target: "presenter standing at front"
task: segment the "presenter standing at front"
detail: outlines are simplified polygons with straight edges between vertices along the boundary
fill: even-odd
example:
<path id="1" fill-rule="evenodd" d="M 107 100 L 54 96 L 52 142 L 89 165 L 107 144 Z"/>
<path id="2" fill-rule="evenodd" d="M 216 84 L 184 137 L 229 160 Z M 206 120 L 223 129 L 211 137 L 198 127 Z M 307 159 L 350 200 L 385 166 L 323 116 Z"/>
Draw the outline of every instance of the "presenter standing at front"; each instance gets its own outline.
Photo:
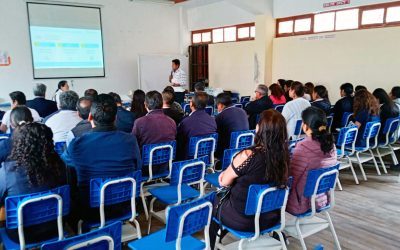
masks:
<path id="1" fill-rule="evenodd" d="M 175 59 L 173 60 L 172 61 L 172 69 L 171 73 L 169 77 L 169 82 L 170 82 L 172 87 L 176 88 L 175 91 L 178 92 L 183 92 L 185 91 L 184 88 L 186 86 L 187 82 L 187 76 L 185 72 L 180 68 L 180 61 L 179 59 Z"/>

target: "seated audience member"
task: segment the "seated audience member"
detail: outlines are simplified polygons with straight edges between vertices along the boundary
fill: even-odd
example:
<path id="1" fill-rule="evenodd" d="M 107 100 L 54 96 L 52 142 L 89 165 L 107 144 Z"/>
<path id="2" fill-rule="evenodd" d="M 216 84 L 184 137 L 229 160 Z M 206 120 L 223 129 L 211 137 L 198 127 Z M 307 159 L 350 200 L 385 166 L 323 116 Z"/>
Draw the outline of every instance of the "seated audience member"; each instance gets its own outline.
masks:
<path id="1" fill-rule="evenodd" d="M 384 142 L 386 139 L 384 135 L 382 134 L 387 120 L 390 118 L 398 118 L 400 114 L 400 112 L 399 108 L 389 96 L 386 92 L 386 91 L 381 88 L 377 88 L 373 93 L 374 97 L 378 100 L 380 107 L 379 117 L 380 115 L 381 126 L 379 140 L 380 142 Z"/>
<path id="2" fill-rule="evenodd" d="M 79 117 L 82 119 L 72 130 L 68 132 L 67 139 L 67 147 L 73 139 L 77 137 L 79 137 L 88 132 L 92 130 L 92 126 L 88 119 L 90 112 L 93 98 L 89 97 L 81 97 L 78 101 L 77 105 L 77 109 Z"/>
<path id="3" fill-rule="evenodd" d="M 295 148 L 291 159 L 289 176 L 293 176 L 293 181 L 291 190 L 289 196 L 286 210 L 290 213 L 295 215 L 304 213 L 311 208 L 310 200 L 304 197 L 304 191 L 307 179 L 308 171 L 321 168 L 331 167 L 337 164 L 337 160 L 336 149 L 334 143 L 332 134 L 328 131 L 326 115 L 323 111 L 315 107 L 308 107 L 302 114 L 303 125 L 302 129 L 306 135 L 305 139 L 297 144 Z M 316 203 L 319 208 L 327 205 L 327 195 L 323 194 L 318 196 Z"/>
<path id="4" fill-rule="evenodd" d="M 176 140 L 176 125 L 173 119 L 164 114 L 162 109 L 163 105 L 163 101 L 162 96 L 159 92 L 155 91 L 151 91 L 146 94 L 145 101 L 145 106 L 148 111 L 147 115 L 136 120 L 133 128 L 132 132 L 136 137 L 138 141 L 140 148 L 144 145 L 149 144 L 153 144 L 172 141 Z"/>
<path id="5" fill-rule="evenodd" d="M 269 89 L 271 92 L 270 96 L 269 97 L 274 105 L 283 105 L 286 103 L 286 99 L 284 94 L 285 94 L 282 88 L 277 84 L 272 84 L 269 88 Z"/>
<path id="6" fill-rule="evenodd" d="M 357 85 L 355 88 L 355 92 L 357 92 L 361 90 L 367 90 L 367 88 L 365 86 L 361 85 Z"/>
<path id="7" fill-rule="evenodd" d="M 40 117 L 44 118 L 50 115 L 58 110 L 57 103 L 54 101 L 49 100 L 45 99 L 46 93 L 46 89 L 47 89 L 46 85 L 39 83 L 37 84 L 36 84 L 33 90 L 33 91 L 35 98 L 32 100 L 27 101 L 26 106 L 35 110 L 39 113 Z"/>
<path id="8" fill-rule="evenodd" d="M 18 106 L 25 105 L 26 105 L 26 99 L 25 94 L 19 91 L 16 91 L 9 94 L 9 95 L 11 99 L 11 110 L 9 110 L 4 114 L 0 128 L 0 132 L 7 133 L 11 133 L 11 121 L 10 117 L 12 109 Z M 28 109 L 32 112 L 31 113 L 34 121 L 38 122 L 41 121 L 41 118 L 37 111 L 31 108 Z"/>
<path id="9" fill-rule="evenodd" d="M 168 92 L 172 93 L 174 98 L 173 99 L 173 103 L 171 105 L 171 109 L 176 111 L 177 112 L 182 114 L 183 116 L 184 114 L 184 112 L 181 105 L 176 101 L 176 93 L 178 93 L 174 91 L 173 87 L 169 86 L 168 86 L 163 90 L 163 94 L 164 92 Z"/>
<path id="10" fill-rule="evenodd" d="M 199 82 L 195 84 L 194 89 L 195 87 L 195 92 L 205 92 L 205 83 L 203 82 Z M 208 95 L 208 101 L 207 105 L 210 106 L 214 107 L 215 101 L 215 100 L 214 96 L 210 95 Z"/>
<path id="11" fill-rule="evenodd" d="M 326 115 L 330 115 L 331 111 L 331 104 L 329 100 L 329 97 L 327 89 L 323 86 L 322 85 L 318 85 L 314 88 L 312 96 L 313 102 L 310 104 L 313 106 L 319 108 L 324 111 Z"/>
<path id="12" fill-rule="evenodd" d="M 53 138 L 54 142 L 67 142 L 67 135 L 69 131 L 70 131 L 82 120 L 76 111 L 76 105 L 78 101 L 79 97 L 75 92 L 71 91 L 66 91 L 61 93 L 60 98 L 60 102 L 59 104 L 60 110 L 50 116 L 46 117 L 44 122 L 47 126 L 51 128 L 53 132 Z"/>
<path id="13" fill-rule="evenodd" d="M 288 102 L 292 100 L 292 98 L 290 96 L 289 92 L 290 88 L 294 81 L 292 80 L 288 80 L 286 81 L 285 82 L 284 87 L 283 89 L 285 93 L 285 98 L 287 103 Z"/>
<path id="14" fill-rule="evenodd" d="M 14 130 L 19 126 L 24 124 L 33 122 L 33 118 L 30 110 L 25 106 L 16 106 L 11 112 L 10 118 L 11 120 L 11 126 L 12 130 Z M 0 166 L 1 168 L 1 163 L 5 161 L 10 154 L 11 153 L 12 143 L 12 138 L 8 138 L 0 141 Z"/>
<path id="15" fill-rule="evenodd" d="M 375 97 L 371 93 L 366 90 L 361 90 L 356 92 L 354 98 L 354 108 L 353 120 L 355 124 L 358 128 L 358 133 L 356 143 L 356 147 L 361 147 L 365 146 L 365 141 L 363 137 L 367 123 L 373 121 L 379 121 L 379 104 Z"/>
<path id="16" fill-rule="evenodd" d="M 174 103 L 174 95 L 172 92 L 168 91 L 164 91 L 162 94 L 163 102 L 163 111 L 165 115 L 166 115 L 175 121 L 176 125 L 180 125 L 178 124 L 182 121 L 184 114 L 172 108 L 172 106 Z"/>
<path id="17" fill-rule="evenodd" d="M 217 157 L 222 158 L 223 156 L 224 150 L 230 148 L 230 140 L 232 132 L 242 131 L 249 130 L 249 126 L 247 117 L 246 113 L 243 109 L 235 107 L 232 102 L 231 96 L 227 93 L 222 93 L 217 96 L 216 100 L 218 112 L 219 113 L 215 118 L 217 125 L 217 131 L 219 135 L 218 141 L 217 152 Z"/>
<path id="18" fill-rule="evenodd" d="M 97 99 L 98 93 L 95 89 L 87 89 L 84 93 L 84 97 L 88 97 L 92 98 L 93 101 L 96 97 Z"/>
<path id="19" fill-rule="evenodd" d="M 60 97 L 61 93 L 68 91 L 69 91 L 69 85 L 67 81 L 65 80 L 63 80 L 58 83 L 58 87 L 53 97 L 53 102 L 54 100 L 57 104 L 59 109 L 60 101 Z"/>
<path id="20" fill-rule="evenodd" d="M 340 91 L 341 99 L 336 102 L 333 109 L 334 116 L 333 119 L 332 130 L 330 131 L 334 131 L 338 128 L 342 128 L 342 118 L 344 113 L 348 112 L 352 113 L 353 111 L 353 91 L 354 93 L 353 85 L 350 83 L 345 83 L 340 86 Z"/>
<path id="21" fill-rule="evenodd" d="M 398 107 L 400 110 L 400 86 L 397 86 L 393 87 L 391 91 L 390 96 L 393 101 Z"/>
<path id="22" fill-rule="evenodd" d="M 260 184 L 268 184 L 282 188 L 286 188 L 289 168 L 289 156 L 287 138 L 286 123 L 284 118 L 278 111 L 270 109 L 262 113 L 260 121 L 257 126 L 255 146 L 243 150 L 235 157 L 232 163 L 219 177 L 219 184 L 223 187 L 231 187 L 230 194 L 226 200 L 222 202 L 220 210 L 220 216 L 223 225 L 236 230 L 248 232 L 254 232 L 254 216 L 249 216 L 245 215 L 245 211 L 248 192 L 250 186 Z M 280 222 L 280 210 L 275 210 L 261 215 L 260 220 L 260 231 L 264 230 Z M 213 249 L 216 241 L 217 233 L 219 229 L 219 224 L 212 220 L 210 227 L 210 235 L 211 249 Z M 216 208 L 220 198 L 216 197 L 214 201 L 214 207 L 213 214 L 216 218 L 218 212 Z M 227 232 L 222 232 L 221 239 Z"/>
<path id="23" fill-rule="evenodd" d="M 261 114 L 262 112 L 271 108 L 273 108 L 273 104 L 271 100 L 268 96 L 268 87 L 265 85 L 258 85 L 257 89 L 255 91 L 255 100 L 248 103 L 244 108 L 244 109 L 247 113 L 249 116 L 249 123 L 250 129 L 254 129 L 256 125 L 257 121 L 257 116 Z"/>
<path id="24" fill-rule="evenodd" d="M 121 97 L 117 94 L 112 92 L 108 94 L 111 95 L 114 99 L 116 103 L 118 108 L 117 111 L 117 115 L 116 124 L 117 130 L 129 133 L 132 131 L 135 119 L 134 115 L 132 112 L 128 111 L 122 106 L 122 102 Z"/>
<path id="25" fill-rule="evenodd" d="M 127 176 L 131 174 L 135 171 L 141 169 L 141 158 L 136 138 L 133 135 L 116 130 L 115 123 L 117 112 L 117 106 L 113 97 L 106 94 L 100 94 L 92 104 L 89 119 L 92 126 L 93 130 L 81 136 L 74 139 L 67 148 L 62 157 L 68 166 L 76 172 L 79 197 L 76 206 L 79 211 L 75 211 L 73 214 L 85 220 L 98 220 L 99 216 L 98 208 L 94 209 L 90 209 L 89 202 L 89 192 L 90 180 L 96 178 L 114 178 Z M 125 206 L 106 206 L 106 212 L 107 218 L 111 218 L 129 209 L 130 203 Z"/>
<path id="26" fill-rule="evenodd" d="M 278 79 L 277 81 L 277 85 L 278 83 L 283 91 L 284 91 L 285 87 L 286 80 L 284 79 Z"/>
<path id="27" fill-rule="evenodd" d="M 145 102 L 145 92 L 141 90 L 135 90 L 132 99 L 131 107 L 130 111 L 135 115 L 135 119 L 137 119 L 146 115 L 147 113 L 144 102 Z"/>
<path id="28" fill-rule="evenodd" d="M 53 138 L 52 131 L 47 126 L 37 123 L 28 123 L 19 126 L 14 130 L 11 154 L 0 169 L 0 207 L 4 205 L 5 200 L 8 196 L 12 196 L 39 192 L 48 190 L 66 184 L 66 170 L 65 166 L 57 154 L 54 150 Z M 24 231 L 25 239 L 27 243 L 40 241 L 58 236 L 57 225 L 55 221 L 51 221 L 39 226 L 32 226 L 24 227 Z M 10 238 L 18 242 L 18 229 L 6 229 Z"/>
<path id="29" fill-rule="evenodd" d="M 290 95 L 290 96 L 293 100 L 289 102 L 285 105 L 283 109 L 282 114 L 285 118 L 287 123 L 287 128 L 289 137 L 290 137 L 294 136 L 296 124 L 297 121 L 301 119 L 301 115 L 302 111 L 311 106 L 310 102 L 303 98 L 304 96 L 304 87 L 302 83 L 295 81 L 291 86 L 289 91 Z"/>
<path id="30" fill-rule="evenodd" d="M 308 82 L 304 85 L 305 95 L 304 93 L 304 98 L 309 101 L 312 101 L 312 95 L 314 91 L 314 84 L 310 82 Z"/>
<path id="31" fill-rule="evenodd" d="M 191 114 L 182 121 L 178 127 L 178 133 L 177 137 L 178 147 L 177 153 L 178 159 L 188 159 L 188 145 L 191 137 L 201 136 L 206 135 L 212 134 L 217 132 L 217 126 L 214 118 L 207 114 L 205 110 L 208 102 L 208 94 L 204 92 L 196 92 L 194 96 L 190 102 Z"/>

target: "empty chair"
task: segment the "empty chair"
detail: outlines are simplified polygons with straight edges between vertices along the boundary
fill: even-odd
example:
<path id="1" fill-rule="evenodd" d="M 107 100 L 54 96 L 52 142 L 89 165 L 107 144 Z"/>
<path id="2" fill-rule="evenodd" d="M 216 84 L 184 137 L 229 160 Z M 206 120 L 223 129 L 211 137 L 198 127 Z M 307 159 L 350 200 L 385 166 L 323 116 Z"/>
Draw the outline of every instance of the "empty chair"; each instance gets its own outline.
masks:
<path id="1" fill-rule="evenodd" d="M 227 230 L 234 236 L 240 240 L 227 245 L 223 245 L 220 243 L 215 244 L 217 249 L 287 249 L 286 246 L 282 231 L 285 227 L 285 212 L 287 200 L 288 198 L 289 188 L 280 189 L 276 187 L 271 187 L 267 185 L 251 185 L 249 189 L 245 213 L 248 216 L 254 216 L 254 226 L 255 224 L 254 232 L 243 232 L 231 229 L 227 227 L 223 226 L 223 229 Z M 260 218 L 261 214 L 270 212 L 276 210 L 280 210 L 280 220 L 276 225 L 264 230 L 260 230 Z M 279 241 L 269 236 L 269 234 L 275 231 L 279 237 Z M 219 242 L 218 238 L 216 242 Z"/>
<path id="2" fill-rule="evenodd" d="M 197 159 L 198 157 L 205 156 L 209 156 L 209 160 L 208 164 L 212 167 L 214 166 L 214 162 L 215 160 L 214 156 L 216 149 L 218 139 L 218 135 L 219 134 L 216 133 L 208 135 L 193 137 L 191 137 L 189 143 L 188 157 L 192 159 Z"/>
<path id="3" fill-rule="evenodd" d="M 374 155 L 378 157 L 383 168 L 385 172 L 386 173 L 387 173 L 385 164 L 382 157 L 389 155 L 391 155 L 394 166 L 398 164 L 398 161 L 395 152 L 395 147 L 393 147 L 393 144 L 397 142 L 399 138 L 399 134 L 398 131 L 400 122 L 400 118 L 390 118 L 388 119 L 387 119 L 384 127 L 381 134 L 385 139 L 384 141 L 380 142 L 379 142 L 378 146 L 374 151 Z"/>
<path id="4" fill-rule="evenodd" d="M 213 200 L 213 194 L 204 197 L 198 200 L 167 208 L 166 215 L 167 219 L 166 228 L 145 237 L 139 240 L 129 243 L 128 245 L 130 249 L 139 250 L 174 250 L 189 249 L 193 250 L 208 249 L 210 248 L 209 229 L 212 213 L 212 204 L 209 200 Z M 191 235 L 202 230 L 204 229 L 204 241 L 199 240 Z"/>
<path id="5" fill-rule="evenodd" d="M 277 105 L 273 108 L 276 110 L 281 113 L 282 113 L 284 106 L 285 105 Z"/>
<path id="6" fill-rule="evenodd" d="M 69 186 L 63 186 L 61 187 L 38 193 L 7 197 L 5 201 L 6 215 L 6 228 L 0 228 L 0 237 L 5 249 L 25 249 L 36 248 L 45 243 L 62 240 L 64 238 L 63 221 L 63 216 L 69 215 L 70 207 L 70 190 Z M 57 221 L 57 236 L 53 235 L 48 235 L 44 236 L 45 240 L 40 242 L 26 243 L 25 227 L 38 226 L 53 221 Z M 12 240 L 8 235 L 6 230 L 18 230 L 19 243 Z"/>
<path id="7" fill-rule="evenodd" d="M 246 148 L 252 146 L 253 146 L 255 138 L 255 130 L 249 130 L 245 131 L 241 131 L 233 132 L 231 135 L 230 144 L 230 148 L 233 149 Z"/>
<path id="8" fill-rule="evenodd" d="M 41 248 L 43 250 L 100 250 L 121 250 L 121 222 L 115 222 L 111 224 L 99 229 L 83 234 L 56 242 L 44 244 Z"/>
<path id="9" fill-rule="evenodd" d="M 359 182 L 350 158 L 350 156 L 354 155 L 355 151 L 355 145 L 358 132 L 358 130 L 357 126 L 350 126 L 352 127 L 347 127 L 341 128 L 339 134 L 336 145 L 337 147 L 337 152 L 338 162 L 340 163 L 339 170 L 344 170 L 342 169 L 350 168 L 354 178 L 356 184 L 359 184 Z M 339 178 L 338 180 L 338 185 L 340 190 L 342 190 L 342 188 Z"/>
<path id="10" fill-rule="evenodd" d="M 249 96 L 242 96 L 240 99 L 240 103 L 245 103 L 250 102 L 251 97 Z"/>
<path id="11" fill-rule="evenodd" d="M 211 117 L 214 113 L 214 108 L 211 106 L 207 106 L 205 109 L 206 113 L 208 113 Z"/>
<path id="12" fill-rule="evenodd" d="M 329 211 L 335 206 L 334 191 L 339 172 L 338 171 L 339 164 L 330 168 L 323 168 L 309 171 L 307 174 L 307 181 L 303 196 L 310 199 L 311 205 L 311 209 L 305 213 L 301 214 L 292 214 L 296 217 L 294 221 L 287 222 L 287 224 L 284 231 L 289 235 L 299 240 L 303 249 L 307 249 L 305 242 L 305 238 L 317 233 L 329 227 L 333 236 L 336 248 L 336 249 L 341 250 L 340 244 L 331 219 Z M 329 193 L 329 203 L 322 207 L 317 207 L 316 202 L 317 196 L 325 193 Z M 316 214 L 325 214 L 326 219 L 316 216 Z"/>

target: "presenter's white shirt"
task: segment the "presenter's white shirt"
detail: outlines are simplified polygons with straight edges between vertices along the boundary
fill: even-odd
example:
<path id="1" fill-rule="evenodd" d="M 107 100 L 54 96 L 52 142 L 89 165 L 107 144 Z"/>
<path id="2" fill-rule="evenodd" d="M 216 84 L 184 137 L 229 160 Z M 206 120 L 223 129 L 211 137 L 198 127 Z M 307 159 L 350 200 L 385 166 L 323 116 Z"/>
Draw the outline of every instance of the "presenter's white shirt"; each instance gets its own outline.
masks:
<path id="1" fill-rule="evenodd" d="M 7 132 L 5 133 L 11 133 L 11 111 L 13 110 L 8 110 L 4 115 L 2 121 L 2 125 L 3 123 L 6 127 L 7 125 Z M 30 109 L 34 121 L 37 122 L 41 122 L 42 119 L 36 110 L 29 108 L 29 111 Z"/>
<path id="2" fill-rule="evenodd" d="M 66 142 L 68 133 L 70 131 L 82 120 L 76 111 L 66 110 L 59 110 L 59 111 L 55 113 L 48 117 L 45 121 L 45 125 L 47 125 L 52 130 L 53 134 L 53 139 L 55 143 L 58 142 Z"/>
<path id="3" fill-rule="evenodd" d="M 177 70 L 172 72 L 172 78 L 171 83 L 174 84 L 179 84 L 181 86 L 185 86 L 187 83 L 187 76 L 185 72 L 179 68 Z"/>

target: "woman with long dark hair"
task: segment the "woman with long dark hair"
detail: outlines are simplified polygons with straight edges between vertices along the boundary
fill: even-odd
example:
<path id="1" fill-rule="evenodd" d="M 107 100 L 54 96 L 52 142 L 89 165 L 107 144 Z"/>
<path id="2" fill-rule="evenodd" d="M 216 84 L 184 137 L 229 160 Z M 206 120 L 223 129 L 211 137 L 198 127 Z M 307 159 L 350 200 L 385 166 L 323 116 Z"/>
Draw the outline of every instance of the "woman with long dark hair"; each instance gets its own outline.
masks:
<path id="1" fill-rule="evenodd" d="M 381 127 L 380 132 L 379 141 L 383 142 L 385 139 L 382 133 L 385 126 L 386 122 L 389 118 L 395 118 L 399 117 L 400 112 L 399 108 L 389 96 L 385 90 L 381 88 L 377 88 L 373 93 L 373 96 L 376 98 L 380 105 L 380 115 Z"/>
<path id="2" fill-rule="evenodd" d="M 139 89 L 134 92 L 132 100 L 131 109 L 130 111 L 134 113 L 135 115 L 135 119 L 137 119 L 146 115 L 147 113 L 147 111 L 144 104 L 145 100 L 145 92 Z"/>
<path id="3" fill-rule="evenodd" d="M 274 105 L 284 105 L 286 102 L 285 94 L 284 90 L 279 86 L 281 85 L 274 83 L 276 84 L 272 84 L 269 88 L 271 92 L 270 96 L 269 97 Z"/>
<path id="4" fill-rule="evenodd" d="M 311 208 L 310 200 L 304 197 L 304 190 L 307 178 L 307 172 L 310 170 L 334 166 L 337 162 L 337 154 L 332 135 L 328 130 L 326 114 L 321 109 L 314 107 L 309 107 L 302 112 L 303 130 L 306 135 L 305 139 L 297 144 L 292 156 L 290 166 L 290 173 L 289 175 L 293 177 L 293 181 L 287 205 L 287 211 L 292 214 L 300 214 L 305 212 Z M 323 194 L 317 198 L 317 205 L 322 206 L 327 203 L 327 196 Z"/>
<path id="5" fill-rule="evenodd" d="M 255 146 L 243 150 L 234 158 L 232 164 L 220 175 L 219 180 L 220 185 L 224 187 L 231 187 L 231 191 L 228 199 L 224 200 L 221 206 L 221 219 L 223 224 L 233 229 L 243 231 L 254 232 L 254 216 L 249 216 L 245 215 L 245 210 L 249 185 L 258 184 L 271 184 L 280 188 L 285 188 L 287 183 L 289 164 L 289 156 L 287 138 L 286 122 L 284 118 L 278 111 L 270 109 L 261 113 L 261 118 L 257 126 L 256 131 Z M 261 216 L 260 226 L 262 230 L 272 226 L 279 222 L 280 216 L 279 211 L 272 211 Z M 210 233 L 211 249 L 213 249 L 219 227 L 218 223 L 212 222 L 210 229 Z M 214 202 L 218 204 L 219 200 L 218 197 Z M 214 216 L 218 213 L 215 208 Z"/>
<path id="6" fill-rule="evenodd" d="M 4 205 L 5 200 L 7 196 L 19 195 L 39 192 L 60 186 L 66 183 L 66 170 L 65 166 L 54 149 L 53 139 L 53 134 L 50 128 L 45 125 L 37 123 L 27 123 L 17 127 L 14 132 L 12 138 L 12 147 L 11 154 L 0 169 L 0 207 Z M 57 235 L 57 227 L 55 222 L 50 222 L 45 225 L 26 227 L 24 229 L 27 242 L 36 242 L 41 240 L 51 238 L 50 235 Z M 14 240 L 18 241 L 18 234 L 17 230 L 7 230 L 8 235 Z"/>

